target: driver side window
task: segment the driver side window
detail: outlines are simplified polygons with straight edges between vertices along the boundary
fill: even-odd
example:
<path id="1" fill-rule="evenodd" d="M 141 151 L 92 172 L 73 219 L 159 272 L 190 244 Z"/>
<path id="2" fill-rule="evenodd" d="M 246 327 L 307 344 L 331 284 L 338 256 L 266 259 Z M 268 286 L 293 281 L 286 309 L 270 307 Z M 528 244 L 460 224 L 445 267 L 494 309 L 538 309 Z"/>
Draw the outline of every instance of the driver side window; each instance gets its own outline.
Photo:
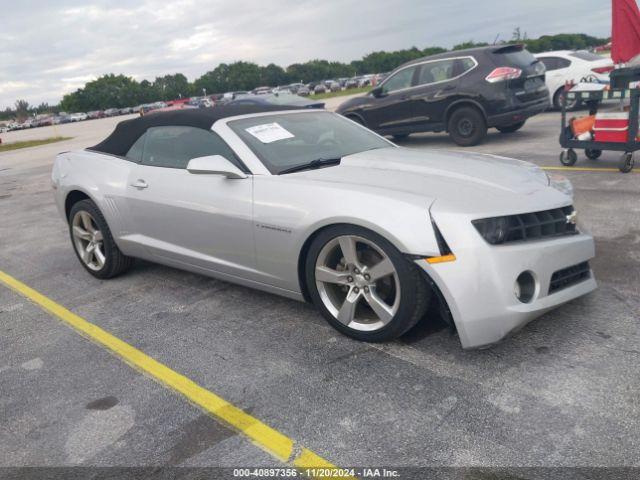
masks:
<path id="1" fill-rule="evenodd" d="M 232 151 L 222 139 L 214 132 L 194 127 L 180 126 L 151 127 L 131 148 L 126 156 L 145 165 L 159 167 L 185 169 L 190 159 L 204 156 L 215 155 L 221 155 L 237 165 L 238 161 Z"/>
<path id="2" fill-rule="evenodd" d="M 389 78 L 382 86 L 384 93 L 391 93 L 395 91 L 405 89 L 411 87 L 412 85 L 413 78 L 416 67 L 408 67 L 401 70 L 394 75 Z"/>

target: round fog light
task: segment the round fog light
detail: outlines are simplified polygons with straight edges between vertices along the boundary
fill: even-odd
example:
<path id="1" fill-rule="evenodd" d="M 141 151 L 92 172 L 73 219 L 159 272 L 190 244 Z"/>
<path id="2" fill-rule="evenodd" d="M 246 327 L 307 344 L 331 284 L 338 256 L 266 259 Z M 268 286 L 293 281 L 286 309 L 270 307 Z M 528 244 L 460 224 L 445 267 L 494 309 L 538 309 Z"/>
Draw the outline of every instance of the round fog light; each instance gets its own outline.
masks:
<path id="1" fill-rule="evenodd" d="M 531 302 L 535 294 L 536 288 L 536 282 L 534 277 L 532 273 L 528 271 L 524 271 L 517 278 L 514 285 L 514 292 L 516 297 L 519 301 L 523 303 L 527 303 Z"/>

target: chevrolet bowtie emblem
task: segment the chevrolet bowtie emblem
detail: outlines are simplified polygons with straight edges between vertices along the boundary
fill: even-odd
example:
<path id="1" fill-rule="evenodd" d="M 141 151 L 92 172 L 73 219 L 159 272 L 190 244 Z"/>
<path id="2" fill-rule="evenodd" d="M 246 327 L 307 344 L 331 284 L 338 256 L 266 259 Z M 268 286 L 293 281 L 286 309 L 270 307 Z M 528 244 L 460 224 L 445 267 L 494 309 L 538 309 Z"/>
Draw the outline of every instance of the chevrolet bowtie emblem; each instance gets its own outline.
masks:
<path id="1" fill-rule="evenodd" d="M 577 211 L 575 210 L 573 210 L 571 214 L 567 215 L 566 216 L 566 223 L 569 224 L 575 225 L 577 220 Z"/>

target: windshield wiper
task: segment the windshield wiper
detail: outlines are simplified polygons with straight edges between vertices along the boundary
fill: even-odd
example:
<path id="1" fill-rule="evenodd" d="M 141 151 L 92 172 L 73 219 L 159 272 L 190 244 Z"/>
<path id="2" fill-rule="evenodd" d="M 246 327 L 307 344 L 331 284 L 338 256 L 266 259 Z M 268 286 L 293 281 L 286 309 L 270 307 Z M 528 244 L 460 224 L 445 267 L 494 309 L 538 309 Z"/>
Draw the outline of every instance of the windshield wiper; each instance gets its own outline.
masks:
<path id="1" fill-rule="evenodd" d="M 279 172 L 280 175 L 290 173 L 306 170 L 313 169 L 317 169 L 324 166 L 333 165 L 337 165 L 341 163 L 341 158 L 331 158 L 329 159 L 321 158 L 319 159 L 313 160 L 307 163 L 302 164 L 293 166 L 285 169 Z"/>

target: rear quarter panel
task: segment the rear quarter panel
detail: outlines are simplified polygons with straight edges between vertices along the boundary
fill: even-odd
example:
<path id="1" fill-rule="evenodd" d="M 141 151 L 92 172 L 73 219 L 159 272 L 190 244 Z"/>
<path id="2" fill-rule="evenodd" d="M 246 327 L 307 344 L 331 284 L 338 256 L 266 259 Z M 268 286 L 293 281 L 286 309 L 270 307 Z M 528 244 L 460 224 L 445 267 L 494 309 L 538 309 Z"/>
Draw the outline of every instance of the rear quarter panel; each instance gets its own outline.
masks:
<path id="1" fill-rule="evenodd" d="M 126 194 L 127 182 L 132 162 L 113 156 L 83 150 L 62 153 L 57 156 L 52 171 L 52 183 L 54 187 L 56 204 L 62 217 L 67 221 L 65 204 L 70 192 L 79 191 L 87 195 L 96 204 L 103 214 L 117 243 L 120 236 L 130 229 L 125 215 L 120 212 L 126 211 Z"/>

